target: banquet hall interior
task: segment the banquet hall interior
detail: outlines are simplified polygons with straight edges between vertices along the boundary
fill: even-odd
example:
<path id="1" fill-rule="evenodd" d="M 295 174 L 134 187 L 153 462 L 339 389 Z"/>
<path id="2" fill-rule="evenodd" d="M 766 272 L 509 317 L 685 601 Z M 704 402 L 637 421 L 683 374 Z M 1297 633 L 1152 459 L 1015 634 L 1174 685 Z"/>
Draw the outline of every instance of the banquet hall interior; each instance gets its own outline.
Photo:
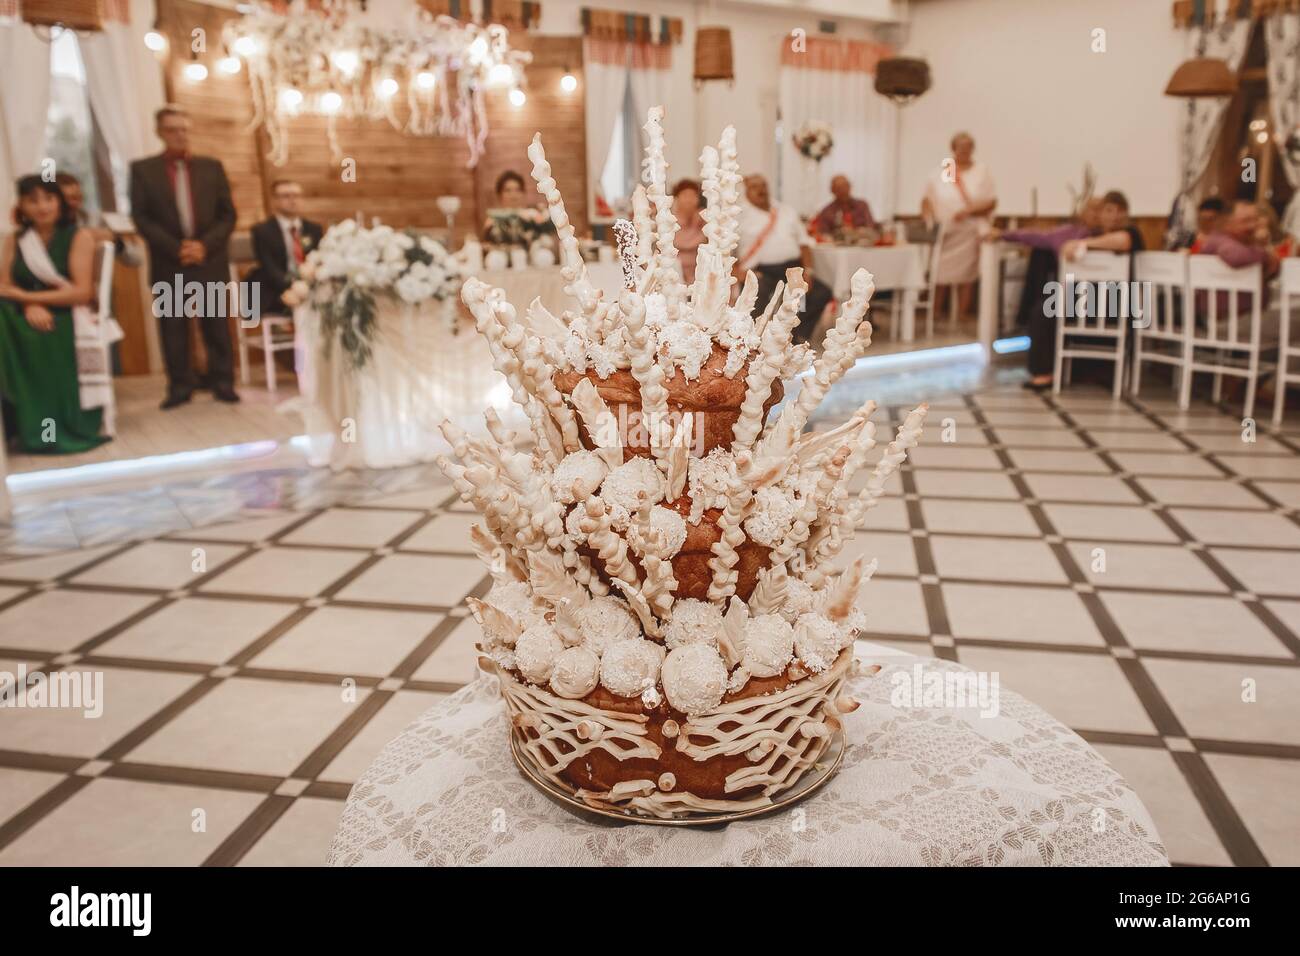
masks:
<path id="1" fill-rule="evenodd" d="M 798 267 L 808 283 L 787 346 L 810 358 L 841 346 L 840 326 L 870 276 L 870 349 L 839 369 L 804 438 L 870 419 L 878 459 L 926 403 L 925 427 L 904 461 L 848 482 L 871 503 L 840 561 L 875 560 L 856 655 L 892 667 L 948 662 L 1000 682 L 1006 711 L 1046 715 L 1003 749 L 1058 731 L 1061 747 L 1094 757 L 1159 861 L 1186 866 L 1300 866 L 1300 332 L 1289 319 L 1300 292 L 1300 8 L 1276 0 L 624 0 L 0 0 L 0 400 L 0 865 L 312 866 L 365 860 L 377 842 L 400 851 L 401 834 L 354 839 L 345 810 L 391 785 L 375 761 L 482 674 L 480 606 L 494 579 L 480 561 L 472 487 L 444 458 L 507 432 L 527 449 L 529 417 L 516 403 L 532 370 L 502 375 L 501 342 L 469 300 L 488 287 L 542 356 L 563 355 L 581 295 L 612 303 L 637 290 L 637 255 L 672 265 L 688 289 L 725 230 L 735 231 L 732 297 L 769 316 Z M 14 674 L 93 676 L 103 712 L 20 703 Z M 1024 778 L 1069 808 L 1103 785 L 1066 777 L 1047 760 Z M 970 805 L 1018 804 L 1023 796 L 981 764 Z M 968 845 L 942 847 L 943 862 L 997 862 L 979 823 Z M 1107 857 L 1061 839 L 1044 842 L 1043 862 Z M 407 847 L 421 862 L 477 862 L 454 847 Z M 719 192 L 718 157 L 738 165 L 730 196 Z M 806 370 L 786 389 L 785 408 L 818 379 Z M 760 862 L 816 862 L 812 846 Z"/>

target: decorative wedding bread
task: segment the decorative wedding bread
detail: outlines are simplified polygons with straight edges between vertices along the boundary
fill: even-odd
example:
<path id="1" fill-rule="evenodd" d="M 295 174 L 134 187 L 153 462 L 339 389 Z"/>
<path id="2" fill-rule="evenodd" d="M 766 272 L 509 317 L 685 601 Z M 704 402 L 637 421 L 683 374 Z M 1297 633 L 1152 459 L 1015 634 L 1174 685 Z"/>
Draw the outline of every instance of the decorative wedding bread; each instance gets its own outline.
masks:
<path id="1" fill-rule="evenodd" d="M 644 182 L 634 196 L 634 221 L 617 225 L 626 288 L 614 302 L 593 287 L 538 135 L 527 152 L 558 233 L 566 287 L 578 308 L 563 315 L 560 341 L 532 333 L 557 321 L 534 300 L 522 322 L 500 291 L 469 278 L 461 295 L 532 428 L 533 448 L 519 451 L 516 435 L 489 409 L 483 438 L 446 423 L 442 432 L 455 453 L 438 464 L 485 520 L 471 532 L 476 549 L 494 573 L 493 588 L 468 604 L 483 629 L 481 665 L 499 675 L 519 751 L 537 771 L 595 807 L 663 818 L 762 807 L 814 766 L 856 703 L 841 692 L 854 666 L 852 643 L 865 621 L 855 595 L 876 567 L 859 559 L 841 571 L 830 566 L 919 438 L 925 406 L 912 411 L 856 492 L 849 488 L 875 445 L 871 401 L 835 429 L 804 433 L 810 414 L 870 344 L 871 275 L 860 269 L 818 356 L 791 341 L 806 283 L 800 269 L 791 269 L 761 315 L 751 318 L 759 286 L 750 272 L 731 303 L 741 182 L 732 127 L 701 157 L 706 242 L 699 247 L 695 284 L 687 288 L 678 271 L 661 123 L 663 109 L 649 110 Z M 802 386 L 769 423 L 768 413 L 785 395 L 781 380 L 796 376 Z"/>

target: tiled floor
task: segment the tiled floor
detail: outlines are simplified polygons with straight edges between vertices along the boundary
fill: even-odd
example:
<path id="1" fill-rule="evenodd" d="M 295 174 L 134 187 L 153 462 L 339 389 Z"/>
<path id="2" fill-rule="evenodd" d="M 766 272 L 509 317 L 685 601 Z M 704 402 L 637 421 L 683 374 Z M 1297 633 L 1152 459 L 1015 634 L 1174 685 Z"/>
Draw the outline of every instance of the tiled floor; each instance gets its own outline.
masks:
<path id="1" fill-rule="evenodd" d="M 1099 392 L 1072 391 L 1058 400 L 999 388 L 934 402 L 925 441 L 847 553 L 879 556 L 881 569 L 866 591 L 873 641 L 1001 673 L 1001 680 L 1076 729 L 1124 774 L 1150 808 L 1174 862 L 1184 864 L 1300 864 L 1300 433 L 1285 432 L 1242 443 L 1240 421 L 1203 405 L 1183 414 L 1168 400 L 1114 404 Z M 203 516 L 133 533 L 129 517 L 84 550 L 32 556 L 33 544 L 0 566 L 0 670 L 30 667 L 103 673 L 105 708 L 97 720 L 69 710 L 0 710 L 0 864 L 174 863 L 247 865 L 322 862 L 347 790 L 380 748 L 428 705 L 472 677 L 476 626 L 462 604 L 488 584 L 465 543 L 470 516 L 427 468 L 382 477 L 305 472 L 237 476 L 266 495 L 264 507 L 217 515 L 241 520 L 204 526 Z M 893 405 L 876 413 L 883 430 L 906 409 Z"/>

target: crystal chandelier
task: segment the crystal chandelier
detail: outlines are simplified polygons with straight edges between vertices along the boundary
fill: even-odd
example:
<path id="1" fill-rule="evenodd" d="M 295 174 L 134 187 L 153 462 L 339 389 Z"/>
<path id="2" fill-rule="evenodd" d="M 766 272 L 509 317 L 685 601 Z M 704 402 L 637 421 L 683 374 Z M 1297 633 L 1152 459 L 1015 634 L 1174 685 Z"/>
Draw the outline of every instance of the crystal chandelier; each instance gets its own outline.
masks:
<path id="1" fill-rule="evenodd" d="M 309 9 L 303 0 L 295 0 L 284 13 L 261 4 L 225 25 L 222 38 L 234 73 L 240 61 L 247 66 L 254 105 L 253 127 L 263 124 L 271 141 L 270 161 L 283 166 L 289 154 L 288 120 L 303 114 L 325 116 L 331 150 L 336 162 L 343 157 L 335 131 L 338 118 L 386 120 L 395 128 L 416 136 L 464 137 L 469 147 L 469 166 L 477 165 L 488 133 L 485 94 L 489 88 L 503 88 L 522 95 L 523 69 L 532 54 L 510 49 L 507 29 L 497 24 L 483 27 L 416 9 L 408 26 L 383 29 L 361 22 L 346 2 L 327 2 L 320 13 Z M 399 118 L 398 105 L 405 98 L 406 119 Z"/>

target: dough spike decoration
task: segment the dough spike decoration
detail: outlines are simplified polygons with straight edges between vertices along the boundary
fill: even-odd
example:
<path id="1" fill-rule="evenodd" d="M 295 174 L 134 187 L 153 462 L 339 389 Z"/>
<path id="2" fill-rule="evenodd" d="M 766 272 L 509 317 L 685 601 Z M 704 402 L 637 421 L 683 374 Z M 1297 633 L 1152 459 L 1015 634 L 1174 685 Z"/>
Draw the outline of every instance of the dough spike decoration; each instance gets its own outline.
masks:
<path id="1" fill-rule="evenodd" d="M 522 319 L 501 292 L 471 278 L 461 296 L 530 428 L 532 448 L 491 409 L 485 413 L 486 433 L 472 434 L 451 421 L 440 426 L 451 452 L 436 459 L 458 494 L 484 517 L 469 534 L 474 551 L 492 570 L 492 588 L 467 603 L 483 630 L 478 663 L 499 678 L 521 763 L 594 807 L 665 819 L 768 806 L 822 760 L 837 735 L 851 732 L 857 682 L 876 670 L 856 667 L 850 647 L 864 620 L 856 596 L 876 566 L 859 559 L 845 571 L 831 565 L 919 437 L 925 406 L 909 415 L 858 494 L 847 486 L 875 446 L 874 403 L 867 402 L 836 428 L 803 435 L 815 409 L 870 344 L 871 276 L 861 270 L 820 352 L 791 342 L 808 285 L 801 269 L 791 269 L 757 317 L 758 277 L 749 272 L 730 306 L 741 184 L 733 128 L 702 153 L 705 235 L 691 288 L 678 276 L 660 107 L 647 113 L 643 184 L 633 194 L 631 219 L 618 225 L 625 288 L 614 298 L 593 288 L 539 137 L 527 149 L 559 239 L 566 291 L 575 301 L 557 317 L 534 299 Z M 801 389 L 768 421 L 793 375 L 802 376 Z M 645 429 L 650 441 L 629 438 L 629 428 Z"/>
<path id="2" fill-rule="evenodd" d="M 584 316 L 590 317 L 594 315 L 600 300 L 600 292 L 590 282 L 585 263 L 581 256 L 574 228 L 569 219 L 562 197 L 545 156 L 540 133 L 536 133 L 527 150 L 528 157 L 533 163 L 531 174 L 541 195 L 546 200 L 552 221 L 555 226 L 560 247 L 563 274 L 568 283 L 566 292 L 578 300 Z"/>

